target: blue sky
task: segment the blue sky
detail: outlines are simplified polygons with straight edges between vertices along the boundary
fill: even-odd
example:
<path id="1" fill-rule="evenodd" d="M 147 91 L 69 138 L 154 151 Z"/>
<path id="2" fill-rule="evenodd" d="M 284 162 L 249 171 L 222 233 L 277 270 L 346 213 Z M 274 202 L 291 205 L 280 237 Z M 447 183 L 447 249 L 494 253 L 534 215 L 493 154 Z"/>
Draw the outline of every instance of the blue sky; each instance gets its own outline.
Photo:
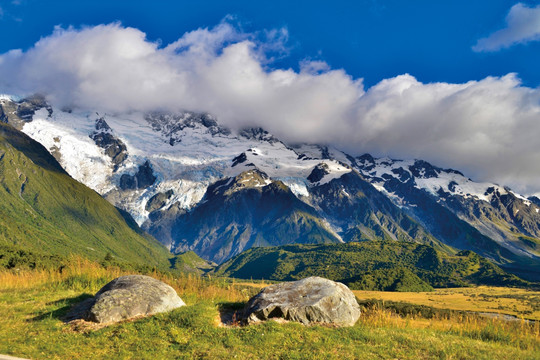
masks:
<path id="1" fill-rule="evenodd" d="M 121 21 L 123 25 L 137 28 L 145 32 L 150 40 L 160 40 L 165 44 L 175 41 L 184 33 L 201 27 L 212 27 L 228 15 L 234 15 L 246 32 L 285 27 L 289 30 L 289 55 L 272 66 L 297 68 L 299 60 L 306 58 L 323 59 L 333 68 L 344 68 L 351 76 L 364 78 L 368 87 L 383 79 L 406 73 L 413 75 L 422 82 L 462 82 L 481 79 L 490 75 L 499 76 L 516 71 L 525 85 L 535 87 L 540 85 L 540 70 L 537 65 L 540 58 L 540 41 L 488 53 L 471 51 L 478 39 L 504 27 L 506 14 L 516 1 L 465 0 L 441 1 L 382 1 L 370 0 L 348 1 L 249 1 L 198 1 L 80 0 L 74 1 L 4 0 L 0 2 L 3 13 L 0 23 L 0 53 L 12 49 L 30 47 L 41 37 L 51 33 L 55 25 L 70 26 L 93 25 Z M 523 1 L 533 7 L 539 1 Z"/>
<path id="2" fill-rule="evenodd" d="M 422 158 L 442 167 L 459 169 L 474 179 L 508 185 L 525 194 L 540 194 L 540 37 L 540 1 L 427 1 L 312 1 L 201 1 L 0 0 L 0 93 L 23 95 L 40 92 L 54 105 L 108 113 L 165 109 L 175 111 L 182 109 L 210 112 L 224 125 L 233 128 L 261 126 L 287 142 L 307 142 L 329 144 L 355 155 L 364 153 L 401 159 Z"/>

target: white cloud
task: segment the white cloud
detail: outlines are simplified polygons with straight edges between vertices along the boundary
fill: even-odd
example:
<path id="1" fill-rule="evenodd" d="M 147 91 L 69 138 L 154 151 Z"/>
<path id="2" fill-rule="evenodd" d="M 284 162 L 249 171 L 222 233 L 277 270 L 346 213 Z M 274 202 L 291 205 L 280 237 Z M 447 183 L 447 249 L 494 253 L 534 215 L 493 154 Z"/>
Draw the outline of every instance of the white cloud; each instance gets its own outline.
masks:
<path id="1" fill-rule="evenodd" d="M 510 185 L 517 190 L 527 192 L 540 192 L 540 149 L 537 134 L 540 134 L 540 90 L 521 86 L 514 73 L 503 77 L 489 77 L 480 81 L 471 81 L 464 84 L 435 83 L 429 84 L 421 83 L 408 74 L 385 80 L 368 90 L 357 104 L 356 123 L 347 137 L 358 139 L 356 143 L 349 143 L 349 149 L 362 148 L 381 155 L 386 154 L 400 158 L 422 158 L 443 166 L 455 168 L 478 180 L 495 181 L 502 185 Z"/>
<path id="2" fill-rule="evenodd" d="M 540 131 L 540 90 L 523 87 L 515 74 L 459 84 L 439 83 L 424 84 L 407 74 L 384 80 L 365 91 L 362 79 L 354 79 L 343 70 L 333 70 L 326 63 L 318 61 L 303 61 L 298 72 L 291 69 L 270 69 L 272 55 L 285 51 L 286 30 L 263 34 L 245 34 L 225 22 L 211 29 L 200 29 L 187 33 L 174 43 L 164 46 L 147 40 L 144 33 L 136 29 L 114 24 L 78 29 L 56 29 L 53 34 L 42 39 L 27 51 L 13 50 L 0 56 L 0 93 L 30 94 L 37 91 L 46 94 L 50 101 L 60 106 L 74 106 L 95 111 L 120 112 L 132 110 L 183 109 L 212 112 L 224 124 L 231 127 L 261 126 L 289 142 L 329 143 L 355 154 L 366 152 L 398 158 L 422 158 L 444 167 L 453 167 L 478 180 L 494 181 L 527 193 L 540 192 L 540 148 L 538 138 Z"/>
<path id="3" fill-rule="evenodd" d="M 473 50 L 478 52 L 487 51 L 495 51 L 512 46 L 516 44 L 540 40 L 540 5 L 533 7 L 528 7 L 522 3 L 518 3 L 511 8 L 506 18 L 507 27 L 493 33 L 487 37 L 479 40 L 475 46 L 473 46 Z"/>

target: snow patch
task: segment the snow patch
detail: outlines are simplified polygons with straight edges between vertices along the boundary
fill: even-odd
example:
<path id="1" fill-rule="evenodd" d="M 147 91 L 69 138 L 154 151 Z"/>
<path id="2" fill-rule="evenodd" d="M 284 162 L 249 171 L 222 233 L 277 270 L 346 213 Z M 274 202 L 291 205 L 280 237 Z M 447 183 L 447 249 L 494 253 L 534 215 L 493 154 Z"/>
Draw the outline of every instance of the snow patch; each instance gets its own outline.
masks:
<path id="1" fill-rule="evenodd" d="M 32 121 L 24 124 L 22 131 L 40 143 L 53 153 L 56 151 L 61 154 L 59 161 L 63 168 L 74 178 L 101 194 L 105 193 L 114 187 L 110 182 L 110 177 L 112 174 L 112 165 L 110 160 L 96 144 L 88 136 L 90 127 L 83 132 L 80 127 L 74 127 L 61 121 L 55 122 L 51 121 L 46 110 L 42 111 L 37 111 Z"/>
<path id="2" fill-rule="evenodd" d="M 352 171 L 350 168 L 344 166 L 338 162 L 336 161 L 331 160 L 333 161 L 327 160 L 329 161 L 325 161 L 325 164 L 328 165 L 329 174 L 327 174 L 316 184 L 321 185 L 322 185 L 326 184 L 335 179 L 337 179 L 344 175 L 344 174 L 348 173 Z"/>
<path id="3" fill-rule="evenodd" d="M 488 189 L 493 187 L 497 191 L 502 194 L 508 193 L 503 187 L 490 183 L 479 183 L 471 180 L 456 172 L 437 171 L 438 175 L 435 177 L 424 178 L 426 172 L 423 168 L 419 173 L 420 176 L 415 177 L 415 186 L 419 189 L 423 189 L 436 196 L 441 190 L 447 193 L 460 196 L 467 198 L 474 197 L 484 201 L 490 202 L 492 195 L 486 195 Z M 410 169 L 415 164 L 415 160 L 394 160 L 387 157 L 375 159 L 375 167 L 368 172 L 358 169 L 371 180 L 371 182 L 379 191 L 382 186 L 379 179 L 389 176 L 400 179 L 399 173 L 404 171 L 411 179 L 414 175 Z"/>
<path id="4" fill-rule="evenodd" d="M 278 180 L 282 181 L 291 191 L 295 196 L 299 198 L 302 197 L 307 197 L 309 196 L 309 192 L 306 184 L 306 180 L 302 178 L 285 177 L 281 177 L 276 180 Z"/>
<path id="5" fill-rule="evenodd" d="M 0 101 L 16 101 L 13 96 L 6 94 L 0 94 Z"/>
<path id="6" fill-rule="evenodd" d="M 513 191 L 510 191 L 511 193 L 523 202 L 526 206 L 530 206 L 532 202 L 525 197 L 524 196 L 517 193 Z"/>

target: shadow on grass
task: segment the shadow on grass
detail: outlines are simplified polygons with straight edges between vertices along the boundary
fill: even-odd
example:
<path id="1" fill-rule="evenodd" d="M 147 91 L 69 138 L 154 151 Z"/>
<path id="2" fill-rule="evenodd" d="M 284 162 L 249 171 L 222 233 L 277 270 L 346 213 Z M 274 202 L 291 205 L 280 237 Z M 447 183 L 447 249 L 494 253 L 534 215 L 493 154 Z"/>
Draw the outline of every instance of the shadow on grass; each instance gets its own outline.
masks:
<path id="1" fill-rule="evenodd" d="M 242 302 L 223 302 L 218 304 L 218 309 L 220 316 L 220 320 L 223 325 L 228 326 L 236 326 L 243 325 L 243 310 L 246 304 Z"/>
<path id="2" fill-rule="evenodd" d="M 65 321 L 68 314 L 74 312 L 69 310 L 78 308 L 82 303 L 88 303 L 89 299 L 93 298 L 93 295 L 87 293 L 71 298 L 65 298 L 51 302 L 47 303 L 47 305 L 65 305 L 54 310 L 43 313 L 25 321 L 32 322 L 39 321 L 47 319 L 56 319 Z"/>

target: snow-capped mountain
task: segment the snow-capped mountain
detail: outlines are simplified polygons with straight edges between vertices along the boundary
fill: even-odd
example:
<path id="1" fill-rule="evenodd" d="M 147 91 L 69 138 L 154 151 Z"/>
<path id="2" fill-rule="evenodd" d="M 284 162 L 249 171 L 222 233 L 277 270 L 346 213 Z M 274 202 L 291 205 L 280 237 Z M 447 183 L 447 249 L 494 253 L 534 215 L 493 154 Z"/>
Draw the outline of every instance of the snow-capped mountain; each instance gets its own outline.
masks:
<path id="1" fill-rule="evenodd" d="M 250 129 L 234 132 L 219 125 L 218 120 L 208 114 L 189 112 L 173 114 L 163 112 L 115 114 L 88 113 L 52 108 L 40 97 L 20 100 L 5 96 L 0 99 L 0 120 L 14 125 L 49 149 L 69 174 L 95 190 L 117 206 L 128 211 L 136 221 L 174 251 L 194 250 L 208 259 L 221 262 L 249 247 L 297 242 L 330 242 L 382 238 L 429 243 L 448 252 L 465 249 L 473 250 L 519 273 L 527 272 L 536 279 L 540 265 L 540 205 L 498 185 L 472 181 L 458 171 L 438 168 L 422 160 L 401 161 L 384 158 L 377 159 L 367 154 L 355 157 L 325 146 L 285 144 L 262 129 Z"/>
<path id="2" fill-rule="evenodd" d="M 476 228 L 484 235 L 494 240 L 505 248 L 528 257 L 538 256 L 538 241 L 532 240 L 540 238 L 540 207 L 528 199 L 506 188 L 495 184 L 474 182 L 456 170 L 439 168 L 421 160 L 405 161 L 386 159 L 375 159 L 367 154 L 354 160 L 354 165 L 373 185 L 386 194 L 397 204 L 408 209 L 422 223 L 429 228 L 433 226 L 426 222 L 426 215 L 422 212 L 433 212 L 433 205 L 426 206 L 424 198 L 430 198 Z"/>

